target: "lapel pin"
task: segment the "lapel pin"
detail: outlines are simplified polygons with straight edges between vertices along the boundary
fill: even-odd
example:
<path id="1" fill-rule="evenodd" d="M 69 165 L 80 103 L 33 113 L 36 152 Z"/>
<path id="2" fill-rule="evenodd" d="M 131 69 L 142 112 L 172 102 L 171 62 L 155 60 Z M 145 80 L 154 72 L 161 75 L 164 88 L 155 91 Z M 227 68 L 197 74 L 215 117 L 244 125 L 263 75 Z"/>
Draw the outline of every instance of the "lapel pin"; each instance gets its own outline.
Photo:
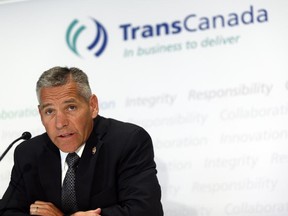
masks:
<path id="1" fill-rule="evenodd" d="M 94 155 L 96 152 L 97 150 L 95 145 L 92 149 L 92 154 Z"/>

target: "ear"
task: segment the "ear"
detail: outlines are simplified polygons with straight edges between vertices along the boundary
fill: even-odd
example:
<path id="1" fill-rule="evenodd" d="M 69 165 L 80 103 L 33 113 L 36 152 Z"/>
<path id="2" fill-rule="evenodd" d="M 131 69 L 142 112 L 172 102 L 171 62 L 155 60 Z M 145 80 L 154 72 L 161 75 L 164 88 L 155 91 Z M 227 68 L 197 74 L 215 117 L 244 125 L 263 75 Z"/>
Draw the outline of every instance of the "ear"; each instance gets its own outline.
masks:
<path id="1" fill-rule="evenodd" d="M 94 94 L 90 97 L 89 106 L 90 104 L 90 110 L 92 118 L 94 118 L 98 115 L 99 109 L 97 96 Z"/>

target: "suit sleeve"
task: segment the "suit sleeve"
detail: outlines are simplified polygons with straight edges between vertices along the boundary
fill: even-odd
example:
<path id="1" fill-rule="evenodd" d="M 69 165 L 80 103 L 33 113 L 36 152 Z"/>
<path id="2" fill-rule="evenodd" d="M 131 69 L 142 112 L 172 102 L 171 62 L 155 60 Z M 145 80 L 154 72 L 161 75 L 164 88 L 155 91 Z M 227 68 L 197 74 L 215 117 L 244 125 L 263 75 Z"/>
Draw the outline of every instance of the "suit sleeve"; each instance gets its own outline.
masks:
<path id="1" fill-rule="evenodd" d="M 14 165 L 12 170 L 10 182 L 8 187 L 2 198 L 2 200 L 0 200 L 0 216 L 26 216 L 30 215 L 29 212 L 29 205 L 25 195 L 25 189 L 23 177 L 24 176 L 26 172 L 28 172 L 30 168 L 28 166 L 20 167 L 19 163 L 17 160 L 17 149 L 15 150 L 14 159 Z"/>
<path id="2" fill-rule="evenodd" d="M 160 201 L 161 197 L 161 191 L 156 174 L 156 165 L 154 161 L 154 155 L 152 141 L 148 133 L 143 128 L 138 128 L 129 137 L 125 146 L 122 151 L 118 171 L 118 204 L 102 209 L 101 215 L 104 216 L 156 216 L 162 216 L 163 214 L 162 206 Z"/>

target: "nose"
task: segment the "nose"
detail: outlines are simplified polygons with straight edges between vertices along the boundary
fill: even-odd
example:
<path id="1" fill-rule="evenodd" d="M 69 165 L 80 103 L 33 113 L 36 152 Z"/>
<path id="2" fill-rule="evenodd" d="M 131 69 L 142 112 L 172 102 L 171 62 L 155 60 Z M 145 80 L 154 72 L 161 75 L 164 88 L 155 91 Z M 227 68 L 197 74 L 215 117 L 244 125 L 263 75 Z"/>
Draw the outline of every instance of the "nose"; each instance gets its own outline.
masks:
<path id="1" fill-rule="evenodd" d="M 68 120 L 65 114 L 65 113 L 59 111 L 58 113 L 57 111 L 56 118 L 56 128 L 59 130 L 67 126 L 69 121 Z"/>

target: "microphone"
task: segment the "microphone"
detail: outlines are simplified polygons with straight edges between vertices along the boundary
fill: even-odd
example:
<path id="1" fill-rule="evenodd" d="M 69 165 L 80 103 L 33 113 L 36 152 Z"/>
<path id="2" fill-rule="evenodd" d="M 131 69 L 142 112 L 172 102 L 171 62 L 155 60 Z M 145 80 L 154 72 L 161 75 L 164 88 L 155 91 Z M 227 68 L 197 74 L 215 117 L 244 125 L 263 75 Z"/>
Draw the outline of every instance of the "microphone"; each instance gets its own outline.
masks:
<path id="1" fill-rule="evenodd" d="M 1 161 L 13 145 L 18 141 L 22 139 L 27 140 L 29 140 L 31 137 L 32 136 L 30 132 L 25 132 L 21 135 L 22 136 L 18 138 L 11 143 L 1 156 L 0 158 L 0 162 Z"/>

